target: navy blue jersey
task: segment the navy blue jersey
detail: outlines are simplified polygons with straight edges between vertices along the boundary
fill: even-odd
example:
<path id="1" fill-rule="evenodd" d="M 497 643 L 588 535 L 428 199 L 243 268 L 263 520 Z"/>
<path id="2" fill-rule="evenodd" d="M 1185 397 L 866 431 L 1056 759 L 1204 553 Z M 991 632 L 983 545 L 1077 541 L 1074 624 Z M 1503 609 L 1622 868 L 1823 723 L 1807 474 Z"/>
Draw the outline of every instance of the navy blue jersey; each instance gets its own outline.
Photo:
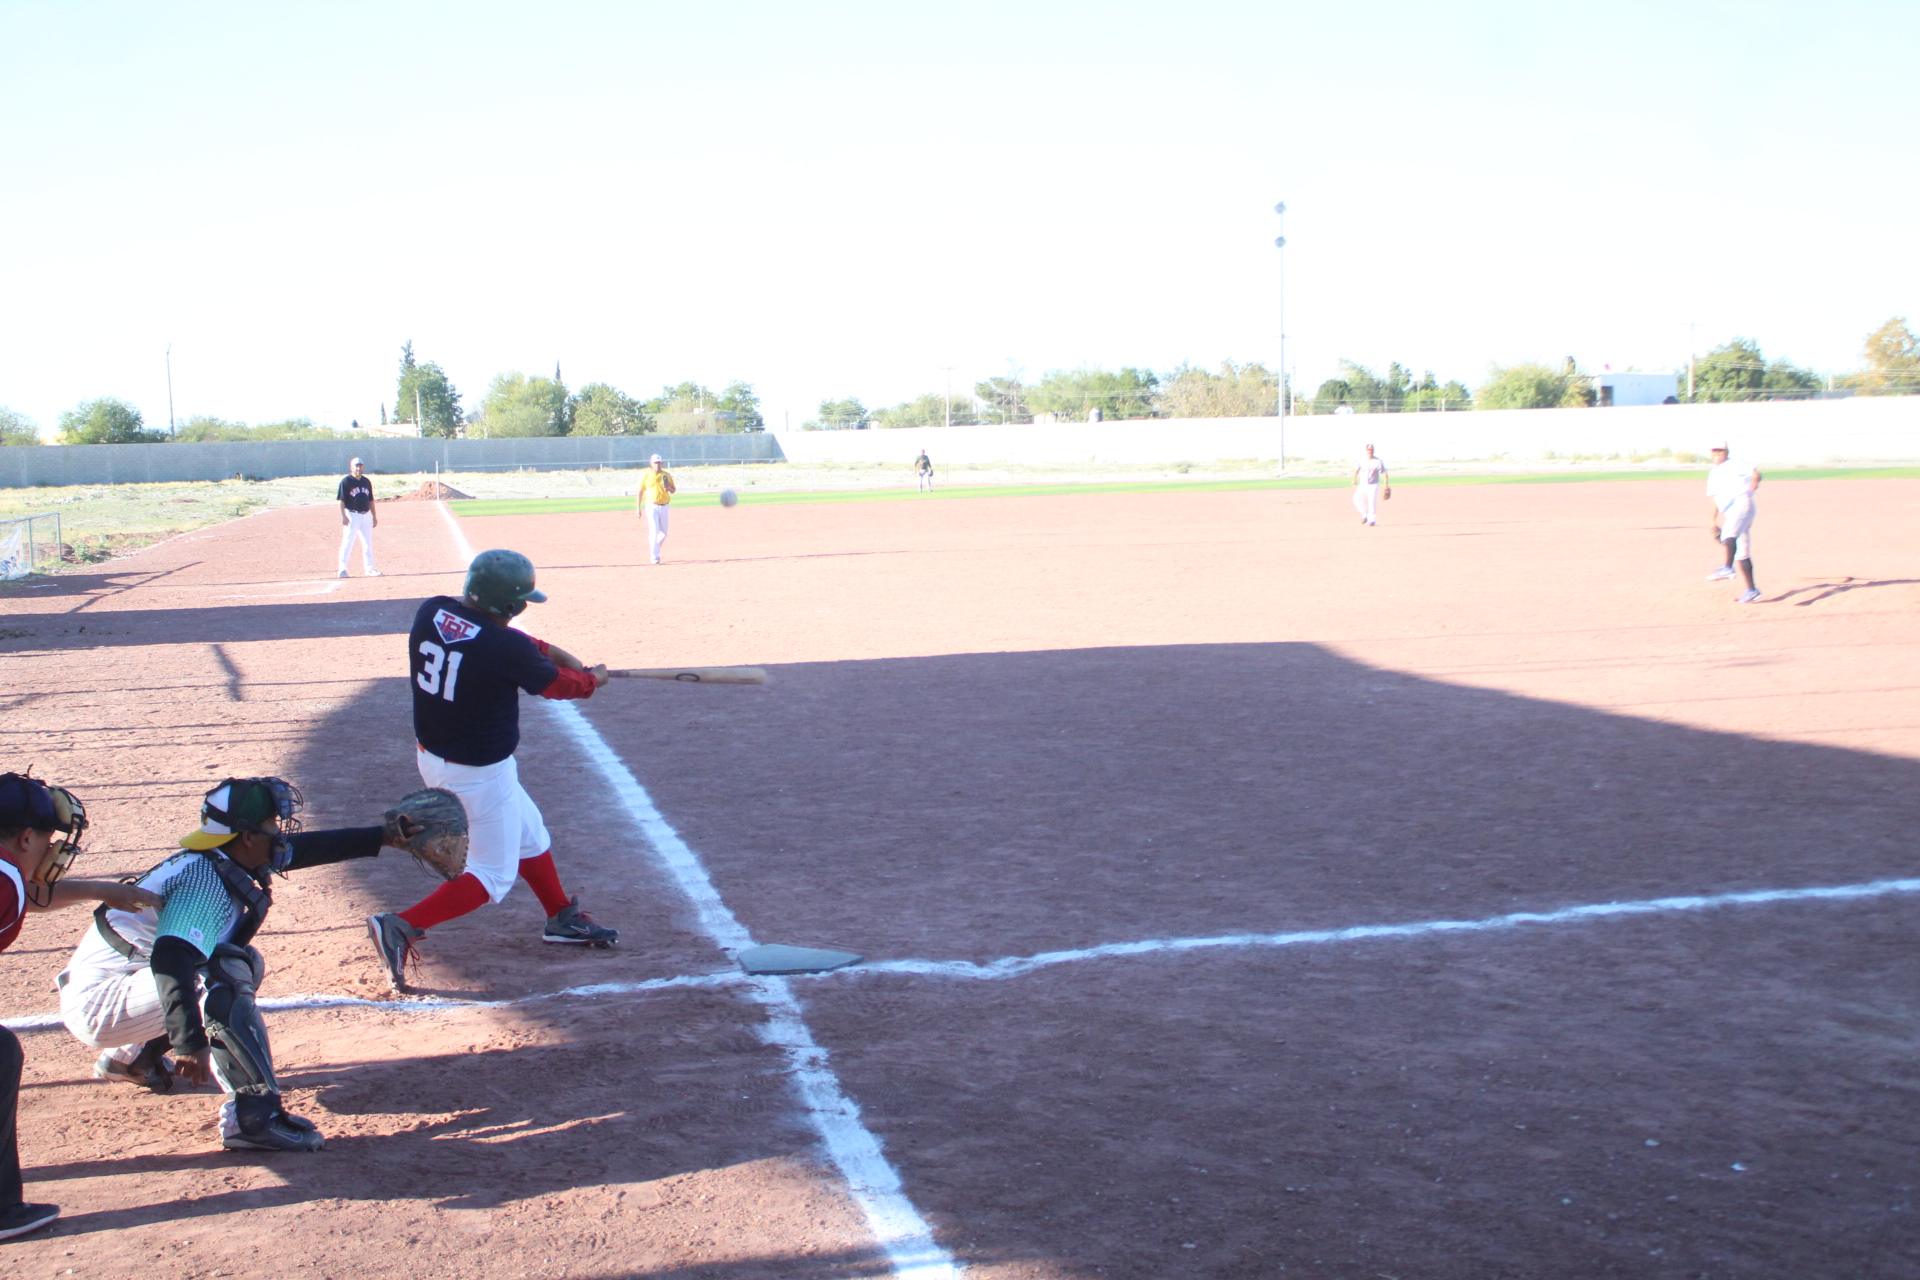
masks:
<path id="1" fill-rule="evenodd" d="M 364 476 L 356 477 L 350 474 L 342 478 L 337 490 L 337 499 L 347 511 L 355 513 L 366 513 L 370 511 L 373 503 L 373 489 L 370 479 Z"/>
<path id="2" fill-rule="evenodd" d="M 448 761 L 469 766 L 490 765 L 511 756 L 518 744 L 518 700 L 520 691 L 538 695 L 555 682 L 559 669 L 541 653 L 533 638 L 464 603 L 445 596 L 428 599 L 418 609 L 408 640 L 412 688 L 414 730 L 420 746 Z"/>

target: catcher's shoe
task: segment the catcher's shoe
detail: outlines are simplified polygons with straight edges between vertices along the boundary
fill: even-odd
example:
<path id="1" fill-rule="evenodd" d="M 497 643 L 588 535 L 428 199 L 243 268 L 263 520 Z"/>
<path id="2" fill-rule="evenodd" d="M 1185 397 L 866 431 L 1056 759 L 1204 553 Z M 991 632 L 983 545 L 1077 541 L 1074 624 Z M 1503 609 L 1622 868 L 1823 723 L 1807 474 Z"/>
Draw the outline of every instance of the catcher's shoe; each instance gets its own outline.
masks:
<path id="1" fill-rule="evenodd" d="M 618 941 L 617 930 L 596 925 L 588 914 L 579 909 L 577 897 L 558 913 L 547 920 L 542 936 L 544 942 L 568 945 L 584 945 L 608 950 Z"/>
<path id="2" fill-rule="evenodd" d="M 239 1130 L 237 1098 L 229 1098 L 222 1106 L 219 1117 L 223 1138 L 234 1136 Z M 283 1107 L 274 1114 L 288 1127 L 305 1132 L 317 1132 L 317 1126 L 312 1121 L 287 1111 Z"/>
<path id="3" fill-rule="evenodd" d="M 385 967 L 392 991 L 397 994 L 407 993 L 406 966 L 415 959 L 413 943 L 426 935 L 425 931 L 416 928 L 396 914 L 377 914 L 367 918 L 369 933 Z"/>
<path id="4" fill-rule="evenodd" d="M 254 1150 L 308 1152 L 322 1150 L 325 1140 L 310 1122 L 292 1116 L 284 1111 L 277 1095 L 236 1097 L 235 1131 L 223 1133 L 223 1148 L 230 1150 Z"/>
<path id="5" fill-rule="evenodd" d="M 112 1051 L 102 1054 L 94 1064 L 93 1073 L 96 1079 L 129 1083 L 142 1087 L 156 1094 L 169 1093 L 174 1084 L 174 1075 L 165 1053 L 170 1044 L 168 1037 L 160 1036 L 146 1043 L 131 1062 L 121 1062 L 113 1057 Z"/>

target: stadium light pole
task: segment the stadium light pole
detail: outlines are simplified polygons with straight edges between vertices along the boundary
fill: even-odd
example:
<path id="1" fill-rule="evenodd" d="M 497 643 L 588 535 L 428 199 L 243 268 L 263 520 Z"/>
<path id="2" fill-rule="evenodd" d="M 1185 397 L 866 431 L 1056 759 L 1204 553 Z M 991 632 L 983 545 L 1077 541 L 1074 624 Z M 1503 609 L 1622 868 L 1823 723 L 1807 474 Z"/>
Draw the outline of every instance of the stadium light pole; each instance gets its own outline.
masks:
<path id="1" fill-rule="evenodd" d="M 1279 472 L 1285 473 L 1285 442 L 1288 405 L 1285 347 L 1284 251 L 1286 239 L 1283 233 L 1274 240 L 1275 248 L 1280 251 L 1280 268 L 1278 298 L 1279 324 L 1279 366 L 1276 372 L 1280 455 Z M 1274 213 L 1280 218 L 1283 229 L 1286 206 L 1283 201 L 1274 206 Z"/>

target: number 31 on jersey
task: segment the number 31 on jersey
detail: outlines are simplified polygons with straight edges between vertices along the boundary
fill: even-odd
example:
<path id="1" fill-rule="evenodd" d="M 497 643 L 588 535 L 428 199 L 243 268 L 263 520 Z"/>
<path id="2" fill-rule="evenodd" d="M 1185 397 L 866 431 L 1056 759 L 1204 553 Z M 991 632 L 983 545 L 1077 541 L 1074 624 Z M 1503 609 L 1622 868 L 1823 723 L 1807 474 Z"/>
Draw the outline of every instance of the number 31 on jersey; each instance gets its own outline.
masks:
<path id="1" fill-rule="evenodd" d="M 426 661 L 416 678 L 417 685 L 430 696 L 437 692 L 448 702 L 454 701 L 459 670 L 464 654 L 458 651 L 449 652 L 440 645 L 424 639 L 418 647 Z M 444 685 L 441 681 L 444 669 Z"/>

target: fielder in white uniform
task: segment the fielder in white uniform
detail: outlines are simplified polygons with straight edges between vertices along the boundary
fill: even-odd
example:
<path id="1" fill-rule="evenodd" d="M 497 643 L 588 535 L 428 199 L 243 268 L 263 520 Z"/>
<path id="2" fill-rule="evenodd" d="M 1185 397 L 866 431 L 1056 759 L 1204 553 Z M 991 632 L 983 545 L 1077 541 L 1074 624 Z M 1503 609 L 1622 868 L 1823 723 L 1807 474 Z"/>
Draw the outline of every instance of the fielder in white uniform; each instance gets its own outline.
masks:
<path id="1" fill-rule="evenodd" d="M 1367 452 L 1355 472 L 1353 502 L 1364 525 L 1376 526 L 1378 504 L 1384 484 L 1386 497 L 1390 498 L 1391 492 L 1387 465 L 1375 455 L 1375 447 L 1369 443 L 1365 448 Z"/>
<path id="2" fill-rule="evenodd" d="M 1756 490 L 1762 478 L 1757 468 L 1749 463 L 1731 460 L 1727 446 L 1721 445 L 1711 449 L 1713 465 L 1708 474 L 1706 489 L 1713 511 L 1714 538 L 1723 545 L 1725 564 L 1708 575 L 1709 582 L 1734 579 L 1736 563 L 1746 587 L 1737 599 L 1741 603 L 1757 602 L 1761 595 L 1756 585 L 1751 555 L 1751 529 L 1756 513 Z"/>
<path id="3" fill-rule="evenodd" d="M 354 457 L 350 465 L 350 474 L 342 478 L 337 493 L 344 529 L 339 551 L 337 577 L 347 578 L 350 553 L 355 538 L 359 539 L 362 550 L 363 570 L 366 576 L 380 576 L 375 567 L 372 534 L 377 522 L 371 481 L 364 474 L 362 460 Z"/>

